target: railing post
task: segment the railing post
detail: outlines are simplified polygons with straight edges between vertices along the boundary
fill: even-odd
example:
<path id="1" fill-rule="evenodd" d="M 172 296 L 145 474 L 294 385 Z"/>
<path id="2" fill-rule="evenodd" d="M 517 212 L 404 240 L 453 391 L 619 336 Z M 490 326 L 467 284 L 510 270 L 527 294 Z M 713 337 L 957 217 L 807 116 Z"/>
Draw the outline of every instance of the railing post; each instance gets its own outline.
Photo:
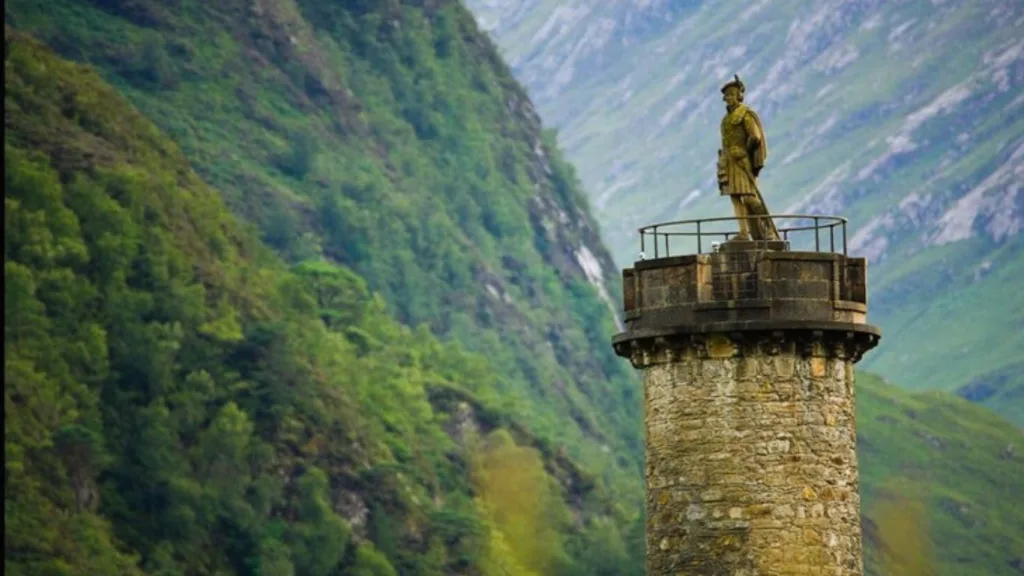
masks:
<path id="1" fill-rule="evenodd" d="M 819 227 L 818 229 L 819 223 L 819 219 L 816 215 L 813 218 L 814 223 L 815 239 L 815 251 L 818 252 L 820 251 L 820 246 Z"/>
<path id="2" fill-rule="evenodd" d="M 835 252 L 835 241 L 834 234 L 835 222 L 829 226 L 830 230 L 830 252 L 833 253 Z"/>
<path id="3" fill-rule="evenodd" d="M 654 257 L 657 258 L 659 257 L 658 246 L 657 235 L 658 237 L 658 227 L 654 225 L 653 230 L 653 243 L 655 252 Z"/>
<path id="4" fill-rule="evenodd" d="M 646 234 L 645 229 L 641 229 L 640 231 L 641 239 L 641 252 L 642 254 L 645 250 L 645 238 Z"/>
<path id="5" fill-rule="evenodd" d="M 702 253 L 702 246 L 701 227 L 701 223 L 699 220 L 696 222 L 697 236 L 698 250 L 698 254 Z"/>
<path id="6" fill-rule="evenodd" d="M 843 253 L 845 257 L 847 254 L 847 232 L 846 223 L 844 219 L 842 222 L 842 231 Z"/>
<path id="7" fill-rule="evenodd" d="M 667 233 L 664 235 L 665 241 L 665 245 L 666 257 L 670 257 L 670 244 L 669 246 L 670 239 L 670 235 L 671 234 Z"/>

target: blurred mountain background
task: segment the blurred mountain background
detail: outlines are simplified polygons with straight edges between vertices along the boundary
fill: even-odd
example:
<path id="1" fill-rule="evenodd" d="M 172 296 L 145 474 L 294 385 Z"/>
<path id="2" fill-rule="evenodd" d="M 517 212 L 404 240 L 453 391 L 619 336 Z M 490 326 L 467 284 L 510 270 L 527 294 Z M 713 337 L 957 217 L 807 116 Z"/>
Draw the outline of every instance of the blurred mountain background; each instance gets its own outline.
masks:
<path id="1" fill-rule="evenodd" d="M 5 328 L 5 572 L 12 574 L 199 574 L 357 576 L 423 575 L 628 576 L 643 572 L 641 389 L 635 373 L 608 345 L 618 327 L 619 273 L 591 212 L 610 213 L 598 199 L 588 200 L 558 141 L 472 14 L 453 0 L 233 0 L 222 2 L 131 0 L 14 1 L 5 4 Z M 1024 545 L 1022 430 L 985 408 L 943 392 L 907 392 L 862 371 L 857 386 L 868 573 L 898 573 L 913 564 L 941 574 L 1019 575 Z M 624 18 L 660 7 L 595 2 L 640 37 L 668 30 L 674 20 Z M 986 251 L 993 263 L 966 289 L 995 290 L 1013 243 Z M 548 21 L 543 4 L 491 12 L 507 24 Z M 708 132 L 694 131 L 714 151 L 718 79 L 706 79 Z M 935 345 L 979 327 L 952 313 Z M 551 29 L 563 35 L 590 17 L 580 13 Z M 979 381 L 1009 399 L 1010 379 Z M 981 250 L 970 239 L 927 250 Z M 908 301 L 938 306 L 939 296 L 911 293 Z M 889 328 L 883 349 L 901 341 Z M 646 219 L 635 200 L 627 212 Z M 979 132 L 979 146 L 998 142 Z"/>
<path id="2" fill-rule="evenodd" d="M 639 249 L 636 228 L 657 222 L 732 214 L 729 203 L 718 196 L 714 178 L 719 122 L 724 110 L 719 87 L 737 73 L 747 86 L 746 102 L 760 114 L 767 133 L 770 159 L 760 179 L 769 209 L 776 213 L 833 214 L 849 218 L 849 251 L 870 259 L 871 318 L 883 328 L 886 344 L 869 355 L 861 366 L 910 389 L 947 389 L 991 408 L 1024 426 L 1024 187 L 1024 4 L 1016 0 L 877 1 L 873 0 L 779 0 L 707 2 L 684 0 L 466 0 L 482 27 L 493 35 L 518 79 L 526 85 L 544 121 L 559 131 L 559 139 L 577 170 L 617 265 L 629 266 Z"/>

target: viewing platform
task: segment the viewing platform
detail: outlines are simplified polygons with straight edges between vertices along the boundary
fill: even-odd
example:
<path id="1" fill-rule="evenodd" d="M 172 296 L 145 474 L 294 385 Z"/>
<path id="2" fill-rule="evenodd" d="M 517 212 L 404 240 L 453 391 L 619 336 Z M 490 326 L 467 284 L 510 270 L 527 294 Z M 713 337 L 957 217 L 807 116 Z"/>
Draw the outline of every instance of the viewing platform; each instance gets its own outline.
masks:
<path id="1" fill-rule="evenodd" d="M 789 215 L 751 216 L 747 219 L 771 218 L 780 240 L 768 241 L 737 241 L 739 226 L 735 216 L 661 223 L 639 229 L 641 258 L 622 272 L 626 331 L 614 337 L 613 345 L 618 355 L 633 358 L 639 349 L 721 333 L 735 340 L 800 340 L 808 344 L 819 343 L 848 350 L 854 362 L 879 341 L 881 331 L 867 323 L 866 259 L 847 256 L 847 220 L 836 216 Z"/>

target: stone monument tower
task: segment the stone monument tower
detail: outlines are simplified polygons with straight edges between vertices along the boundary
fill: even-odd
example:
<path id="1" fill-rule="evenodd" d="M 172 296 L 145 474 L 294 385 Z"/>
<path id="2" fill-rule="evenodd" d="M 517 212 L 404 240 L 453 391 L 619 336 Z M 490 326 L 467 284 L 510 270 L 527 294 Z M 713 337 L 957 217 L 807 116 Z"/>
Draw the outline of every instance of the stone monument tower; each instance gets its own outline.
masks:
<path id="1" fill-rule="evenodd" d="M 654 252 L 623 271 L 626 331 L 614 337 L 615 351 L 643 371 L 646 441 L 646 571 L 649 576 L 786 576 L 795 574 L 862 575 L 862 553 L 854 399 L 854 364 L 880 340 L 880 330 L 866 323 L 866 261 L 846 255 L 846 221 L 828 216 L 768 216 L 749 161 L 735 151 L 718 167 L 722 193 L 732 195 L 737 217 L 660 224 L 641 229 L 642 250 Z M 737 122 L 732 107 L 723 122 L 723 140 L 736 137 L 762 164 L 766 154 L 763 133 L 748 148 L 749 136 L 726 135 Z M 753 198 L 755 205 L 738 206 L 735 194 Z M 689 239 L 690 254 L 670 254 Z M 739 175 L 746 180 L 734 189 L 727 178 Z M 743 87 L 736 78 L 722 92 Z"/>

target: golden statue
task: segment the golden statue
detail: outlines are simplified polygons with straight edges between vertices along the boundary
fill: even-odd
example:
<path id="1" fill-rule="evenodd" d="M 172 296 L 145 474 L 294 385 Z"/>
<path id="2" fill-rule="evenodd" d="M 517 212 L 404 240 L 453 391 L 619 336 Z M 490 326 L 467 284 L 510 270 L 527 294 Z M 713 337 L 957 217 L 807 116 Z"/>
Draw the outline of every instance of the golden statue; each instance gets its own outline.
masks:
<path id="1" fill-rule="evenodd" d="M 731 240 L 740 241 L 769 241 L 778 240 L 778 234 L 771 218 L 746 218 L 750 216 L 768 216 L 768 211 L 757 185 L 757 177 L 764 165 L 767 157 L 767 147 L 764 131 L 758 115 L 743 103 L 745 88 L 737 75 L 721 88 L 727 111 L 721 122 L 722 147 L 719 151 L 717 170 L 718 183 L 721 194 L 730 196 L 739 225 L 739 234 Z"/>

